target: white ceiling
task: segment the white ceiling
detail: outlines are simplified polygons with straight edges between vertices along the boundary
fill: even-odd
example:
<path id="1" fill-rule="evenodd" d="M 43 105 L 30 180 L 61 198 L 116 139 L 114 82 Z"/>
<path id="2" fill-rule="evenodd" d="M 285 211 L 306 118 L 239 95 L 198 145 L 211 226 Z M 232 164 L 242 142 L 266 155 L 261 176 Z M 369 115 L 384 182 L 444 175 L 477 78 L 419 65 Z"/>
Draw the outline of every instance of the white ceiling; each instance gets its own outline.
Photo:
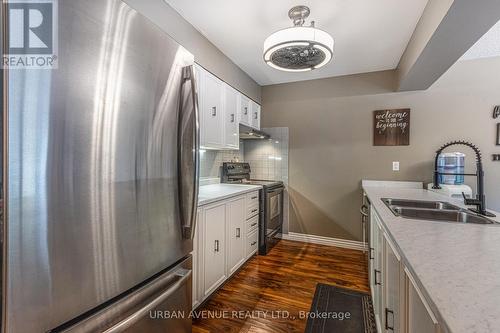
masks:
<path id="1" fill-rule="evenodd" d="M 492 57 L 496 57 L 500 56 L 500 21 L 495 25 L 480 39 L 462 56 L 461 60 L 469 60 L 483 58 Z"/>
<path id="2" fill-rule="evenodd" d="M 299 2 L 295 0 L 203 0 L 164 0 L 169 4 L 234 62 L 261 85 L 266 85 L 367 72 L 391 69 L 396 68 L 428 0 L 303 0 Z M 290 8 L 299 4 L 310 6 L 311 14 L 307 22 L 314 20 L 317 27 L 330 33 L 335 38 L 334 59 L 323 68 L 304 73 L 294 73 L 284 72 L 271 68 L 263 62 L 262 53 L 263 41 L 273 32 L 291 26 L 287 13 Z"/>

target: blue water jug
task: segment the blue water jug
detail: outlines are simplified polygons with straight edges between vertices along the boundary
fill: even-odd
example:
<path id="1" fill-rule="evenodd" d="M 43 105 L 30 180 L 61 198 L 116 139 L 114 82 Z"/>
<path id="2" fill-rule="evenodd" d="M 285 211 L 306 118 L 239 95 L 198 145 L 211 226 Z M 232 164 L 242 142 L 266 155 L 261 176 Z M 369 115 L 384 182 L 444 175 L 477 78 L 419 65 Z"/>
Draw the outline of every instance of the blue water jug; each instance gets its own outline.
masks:
<path id="1" fill-rule="evenodd" d="M 439 175 L 439 183 L 442 184 L 456 185 L 460 185 L 464 183 L 464 175 L 454 175 L 457 174 L 463 174 L 465 169 L 465 154 L 456 152 L 457 153 L 443 153 L 439 155 L 438 160 L 438 173 L 445 173 L 448 175 L 442 174 Z"/>

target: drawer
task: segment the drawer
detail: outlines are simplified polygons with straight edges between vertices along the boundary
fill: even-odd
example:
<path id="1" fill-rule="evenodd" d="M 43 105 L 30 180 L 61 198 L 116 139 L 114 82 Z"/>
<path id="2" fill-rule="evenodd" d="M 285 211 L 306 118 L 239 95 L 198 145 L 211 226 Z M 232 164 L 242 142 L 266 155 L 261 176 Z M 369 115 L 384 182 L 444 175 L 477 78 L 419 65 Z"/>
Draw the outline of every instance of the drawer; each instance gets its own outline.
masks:
<path id="1" fill-rule="evenodd" d="M 258 229 L 259 216 L 258 215 L 252 218 L 247 221 L 246 222 L 246 227 L 247 235 L 254 231 Z"/>
<path id="2" fill-rule="evenodd" d="M 247 258 L 251 256 L 257 251 L 258 245 L 258 234 L 257 230 L 248 235 L 247 237 L 246 250 L 246 254 Z"/>
<path id="3" fill-rule="evenodd" d="M 246 196 L 246 203 L 247 207 L 259 206 L 259 192 L 257 191 L 249 193 Z"/>
<path id="4" fill-rule="evenodd" d="M 258 216 L 259 212 L 259 206 L 257 202 L 257 205 L 251 206 L 250 205 L 247 209 L 247 213 L 246 218 L 247 220 L 255 216 Z"/>

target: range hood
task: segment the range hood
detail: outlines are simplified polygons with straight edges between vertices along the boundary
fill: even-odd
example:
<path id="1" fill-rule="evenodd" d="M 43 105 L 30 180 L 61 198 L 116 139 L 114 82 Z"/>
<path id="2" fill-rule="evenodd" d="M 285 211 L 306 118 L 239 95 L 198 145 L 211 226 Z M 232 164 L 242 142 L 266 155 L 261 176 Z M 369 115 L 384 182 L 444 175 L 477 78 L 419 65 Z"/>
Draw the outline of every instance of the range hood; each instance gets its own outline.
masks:
<path id="1" fill-rule="evenodd" d="M 240 139 L 248 140 L 250 139 L 257 140 L 268 139 L 272 136 L 262 131 L 241 124 L 239 125 Z"/>

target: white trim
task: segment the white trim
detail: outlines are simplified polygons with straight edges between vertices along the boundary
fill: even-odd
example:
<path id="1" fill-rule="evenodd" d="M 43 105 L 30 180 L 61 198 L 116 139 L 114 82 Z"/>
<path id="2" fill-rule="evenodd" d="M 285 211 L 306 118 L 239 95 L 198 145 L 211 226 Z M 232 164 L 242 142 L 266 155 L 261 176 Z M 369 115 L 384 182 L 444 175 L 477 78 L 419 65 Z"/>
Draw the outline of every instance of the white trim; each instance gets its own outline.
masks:
<path id="1" fill-rule="evenodd" d="M 374 187 L 395 188 L 423 189 L 424 184 L 422 183 L 424 182 L 406 181 L 388 181 L 368 180 L 362 180 L 362 187 Z"/>
<path id="2" fill-rule="evenodd" d="M 311 243 L 339 247 L 357 250 L 366 250 L 366 246 L 363 242 L 343 239 L 326 237 L 299 233 L 290 232 L 287 234 L 281 234 L 281 238 L 287 240 L 298 241 L 307 243 Z"/>

